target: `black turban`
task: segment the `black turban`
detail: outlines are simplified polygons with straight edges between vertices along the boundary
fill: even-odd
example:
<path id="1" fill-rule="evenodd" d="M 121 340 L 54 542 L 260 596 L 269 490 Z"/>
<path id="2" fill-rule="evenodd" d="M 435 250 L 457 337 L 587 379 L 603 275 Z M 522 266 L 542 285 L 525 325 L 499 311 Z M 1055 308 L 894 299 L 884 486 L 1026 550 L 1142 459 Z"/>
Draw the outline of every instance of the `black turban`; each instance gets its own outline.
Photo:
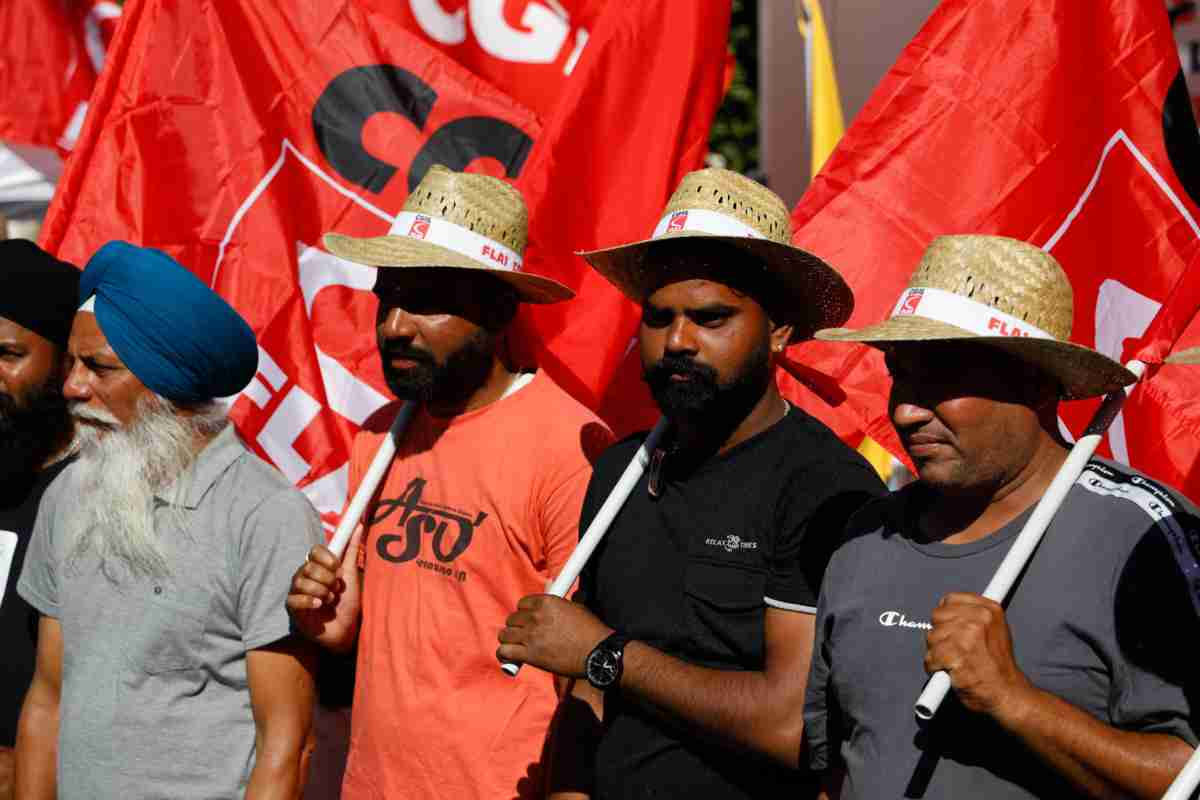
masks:
<path id="1" fill-rule="evenodd" d="M 0 316 L 20 325 L 62 348 L 66 346 L 77 307 L 80 272 L 77 268 L 50 255 L 30 241 L 16 239 L 0 241 Z"/>

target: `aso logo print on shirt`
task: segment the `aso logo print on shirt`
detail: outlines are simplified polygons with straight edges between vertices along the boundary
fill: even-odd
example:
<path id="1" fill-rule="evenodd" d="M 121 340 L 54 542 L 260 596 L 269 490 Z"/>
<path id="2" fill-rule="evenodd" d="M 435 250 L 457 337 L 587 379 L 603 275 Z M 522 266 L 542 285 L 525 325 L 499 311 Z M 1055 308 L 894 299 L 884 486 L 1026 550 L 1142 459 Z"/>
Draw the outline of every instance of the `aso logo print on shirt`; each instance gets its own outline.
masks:
<path id="1" fill-rule="evenodd" d="M 379 536 L 376 543 L 376 551 L 383 560 L 395 564 L 401 564 L 415 559 L 422 553 L 424 536 L 429 536 L 429 548 L 438 562 L 418 558 L 417 565 L 463 582 L 466 578 L 465 572 L 445 566 L 463 554 L 469 546 L 476 530 L 489 515 L 481 510 L 473 515 L 450 507 L 422 501 L 422 494 L 427 484 L 424 478 L 414 478 L 397 499 L 381 498 L 368 523 L 372 526 L 382 524 L 398 512 L 400 517 L 389 523 L 389 528 L 402 533 L 386 533 Z"/>

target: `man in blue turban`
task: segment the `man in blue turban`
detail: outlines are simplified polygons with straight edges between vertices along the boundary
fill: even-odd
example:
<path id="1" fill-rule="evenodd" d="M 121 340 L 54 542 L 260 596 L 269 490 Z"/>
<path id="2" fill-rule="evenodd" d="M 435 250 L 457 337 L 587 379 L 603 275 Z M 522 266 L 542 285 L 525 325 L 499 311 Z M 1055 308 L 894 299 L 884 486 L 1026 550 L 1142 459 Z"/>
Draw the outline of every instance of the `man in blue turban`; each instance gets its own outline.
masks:
<path id="1" fill-rule="evenodd" d="M 292 568 L 322 536 L 319 518 L 302 494 L 243 445 L 216 398 L 238 393 L 255 374 L 257 351 L 254 334 L 234 309 L 165 253 L 113 241 L 99 250 L 84 269 L 68 349 L 68 371 L 63 391 L 77 426 L 78 459 L 48 488 L 35 527 L 17 591 L 40 613 L 37 666 L 22 713 L 17 742 L 17 795 L 126 798 L 295 797 L 302 783 L 314 696 L 312 646 L 291 635 L 284 603 Z"/>

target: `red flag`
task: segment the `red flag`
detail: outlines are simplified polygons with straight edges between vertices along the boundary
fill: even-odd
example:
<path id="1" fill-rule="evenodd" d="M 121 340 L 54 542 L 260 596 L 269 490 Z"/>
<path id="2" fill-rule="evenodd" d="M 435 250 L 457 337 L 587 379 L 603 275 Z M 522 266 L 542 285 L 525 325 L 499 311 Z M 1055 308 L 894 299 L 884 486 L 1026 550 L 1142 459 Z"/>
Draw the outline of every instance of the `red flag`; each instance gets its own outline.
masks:
<path id="1" fill-rule="evenodd" d="M 1104 0 L 1086 5 L 1070 0 L 949 0 L 940 5 L 882 82 L 793 214 L 796 244 L 824 256 L 842 272 L 856 293 L 857 304 L 851 328 L 886 319 L 926 245 L 938 234 L 971 232 L 1002 234 L 1042 245 L 1063 264 L 1076 292 L 1072 339 L 1123 361 L 1136 356 L 1159 362 L 1197 310 L 1196 288 L 1181 282 L 1200 245 L 1198 138 L 1162 0 Z M 1110 431 L 1106 452 L 1199 497 L 1200 412 L 1180 402 L 1196 396 L 1200 383 L 1182 368 L 1166 368 L 1139 387 Z M 793 348 L 794 357 L 837 378 L 847 400 L 831 411 L 791 384 L 788 391 L 843 433 L 863 431 L 900 453 L 885 407 L 889 381 L 877 351 L 813 342 Z M 1077 435 L 1097 405 L 1091 401 L 1064 404 L 1061 417 Z"/>
<path id="2" fill-rule="evenodd" d="M 568 84 L 518 184 L 536 210 L 531 215 L 531 250 L 528 263 L 533 271 L 566 276 L 567 284 L 580 289 L 580 298 L 572 303 L 526 310 L 535 333 L 525 340 L 547 344 L 539 360 L 584 402 L 599 411 L 619 435 L 652 425 L 658 414 L 641 379 L 640 359 L 633 345 L 640 311 L 580 258 L 563 254 L 643 239 L 653 230 L 664 205 L 685 174 L 702 166 L 712 119 L 724 93 L 723 77 L 730 8 L 726 0 L 705 5 L 658 0 L 631 4 L 616 4 L 601 18 L 575 81 Z"/>
<path id="3" fill-rule="evenodd" d="M 104 53 L 120 16 L 120 8 L 116 3 L 99 0 L 66 0 L 60 3 L 41 0 L 7 0 L 0 7 L 0 40 L 5 43 L 0 53 L 0 140 L 13 144 L 69 150 L 78 134 L 86 112 L 88 99 L 104 59 Z"/>
<path id="4" fill-rule="evenodd" d="M 335 258 L 319 248 L 321 234 L 332 229 L 358 236 L 384 233 L 410 190 L 433 162 L 517 178 L 528 196 L 533 223 L 526 264 L 579 290 L 579 299 L 520 320 L 540 338 L 521 347 L 584 401 L 596 402 L 634 328 L 630 306 L 571 254 L 577 248 L 638 237 L 651 227 L 678 174 L 701 163 L 705 135 L 718 101 L 729 10 L 715 15 L 686 0 L 607 4 L 573 73 L 559 88 L 564 102 L 542 123 L 534 112 L 423 40 L 410 26 L 406 3 L 363 0 L 332 4 L 238 0 L 211 4 L 132 0 L 93 99 L 94 108 L 44 226 L 43 245 L 80 264 L 105 240 L 121 238 L 164 249 L 208 281 L 248 319 L 260 341 L 259 375 L 234 403 L 231 413 L 244 437 L 305 490 L 319 510 L 334 515 L 343 504 L 350 437 L 387 398 L 374 347 L 373 271 Z"/>

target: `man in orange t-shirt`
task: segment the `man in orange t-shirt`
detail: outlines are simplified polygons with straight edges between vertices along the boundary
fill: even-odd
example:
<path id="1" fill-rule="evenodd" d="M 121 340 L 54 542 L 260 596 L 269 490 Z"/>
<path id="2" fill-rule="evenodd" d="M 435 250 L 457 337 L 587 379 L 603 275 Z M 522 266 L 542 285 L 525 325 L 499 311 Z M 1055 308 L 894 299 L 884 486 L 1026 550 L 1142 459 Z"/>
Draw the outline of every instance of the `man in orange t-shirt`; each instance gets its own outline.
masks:
<path id="1" fill-rule="evenodd" d="M 434 168 L 411 194 L 389 235 L 368 240 L 328 235 L 325 244 L 334 255 L 378 267 L 378 343 L 388 384 L 397 397 L 421 403 L 351 546 L 359 555 L 340 564 L 325 546 L 315 547 L 294 577 L 287 605 L 299 630 L 335 652 L 358 647 L 349 757 L 343 783 L 344 799 L 542 797 L 541 754 L 557 699 L 551 677 L 531 670 L 509 679 L 493 659 L 495 629 L 522 595 L 541 590 L 565 563 L 578 539 L 578 519 L 593 459 L 612 439 L 597 418 L 541 373 L 516 373 L 504 360 L 503 336 L 520 302 L 554 302 L 571 297 L 570 289 L 519 269 L 528 216 L 518 191 L 498 179 Z M 369 420 L 355 440 L 350 463 L 350 489 L 355 491 L 399 407 L 391 405 Z"/>

